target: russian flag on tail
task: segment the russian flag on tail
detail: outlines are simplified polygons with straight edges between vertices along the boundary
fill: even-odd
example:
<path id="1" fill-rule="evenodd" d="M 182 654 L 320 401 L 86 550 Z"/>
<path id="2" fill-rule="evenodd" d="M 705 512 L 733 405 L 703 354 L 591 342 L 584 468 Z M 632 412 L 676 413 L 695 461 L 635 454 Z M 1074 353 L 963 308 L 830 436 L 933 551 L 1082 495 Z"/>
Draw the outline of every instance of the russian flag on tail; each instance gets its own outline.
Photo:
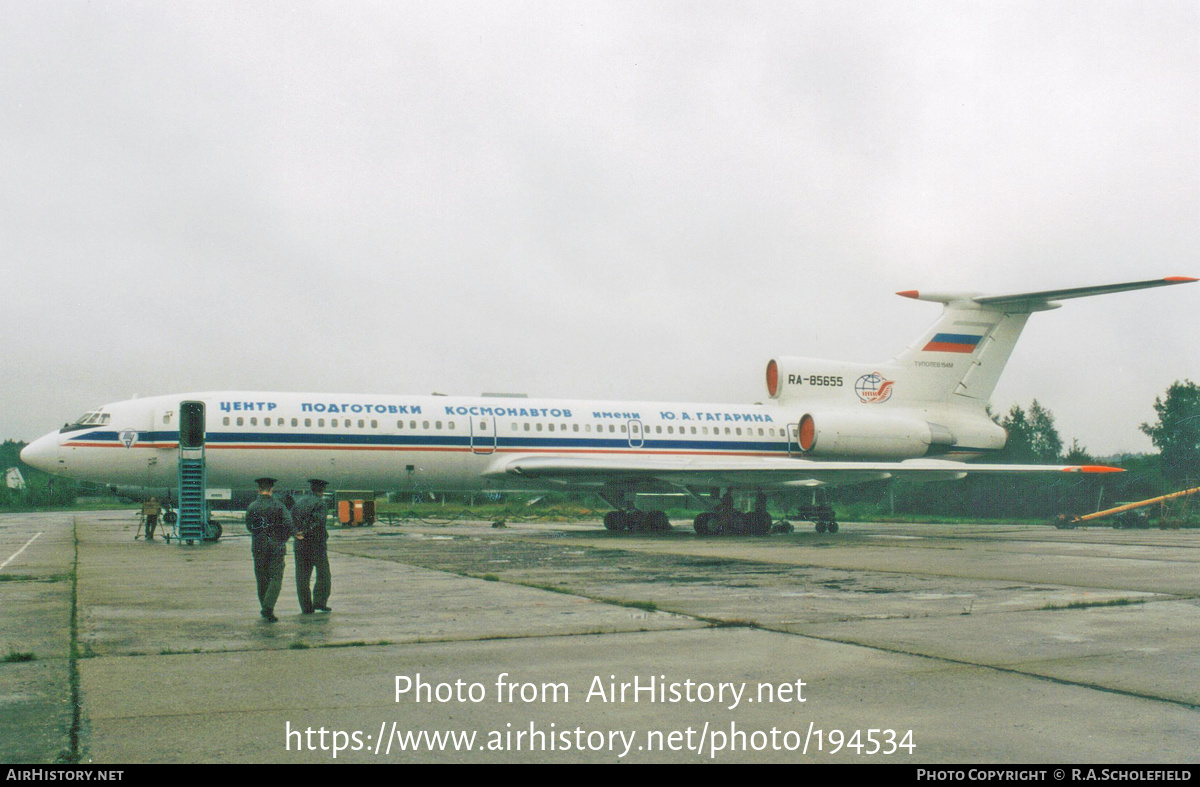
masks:
<path id="1" fill-rule="evenodd" d="M 937 352 L 972 353 L 983 337 L 978 335 L 943 333 L 938 333 L 921 349 L 926 352 Z"/>

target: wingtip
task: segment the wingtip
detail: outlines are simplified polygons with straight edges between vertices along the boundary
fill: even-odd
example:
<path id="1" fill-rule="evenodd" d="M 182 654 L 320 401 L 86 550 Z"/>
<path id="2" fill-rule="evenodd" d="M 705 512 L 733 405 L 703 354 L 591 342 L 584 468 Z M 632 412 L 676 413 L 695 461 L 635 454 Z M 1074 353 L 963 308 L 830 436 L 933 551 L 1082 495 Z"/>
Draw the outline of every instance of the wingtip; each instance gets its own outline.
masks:
<path id="1" fill-rule="evenodd" d="M 1113 473 L 1126 472 L 1123 468 L 1098 465 L 1084 465 L 1082 466 L 1072 466 L 1064 469 L 1067 472 L 1096 473 Z"/>
<path id="2" fill-rule="evenodd" d="M 896 292 L 897 295 L 908 298 L 915 299 L 919 299 L 919 290 L 909 290 L 907 291 L 902 291 Z"/>
<path id="3" fill-rule="evenodd" d="M 1181 276 L 1164 277 L 1164 281 L 1174 283 L 1180 283 L 1195 282 L 1199 280 L 1197 278 Z"/>

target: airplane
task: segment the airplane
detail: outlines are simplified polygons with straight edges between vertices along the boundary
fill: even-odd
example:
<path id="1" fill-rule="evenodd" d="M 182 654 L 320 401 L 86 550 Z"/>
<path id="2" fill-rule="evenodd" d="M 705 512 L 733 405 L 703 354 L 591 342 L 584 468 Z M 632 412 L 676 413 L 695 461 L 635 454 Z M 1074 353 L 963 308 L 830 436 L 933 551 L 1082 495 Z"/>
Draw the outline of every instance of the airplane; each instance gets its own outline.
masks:
<path id="1" fill-rule="evenodd" d="M 614 531 L 650 531 L 671 529 L 665 512 L 637 508 L 637 496 L 684 492 L 706 509 L 692 521 L 697 535 L 770 533 L 767 496 L 893 478 L 920 482 L 963 478 L 966 474 L 1093 473 L 1120 471 L 1104 466 L 968 464 L 1003 448 L 1008 435 L 988 414 L 987 403 L 1030 314 L 1059 307 L 1067 299 L 1194 282 L 1195 278 L 1176 276 L 1145 281 L 1005 295 L 907 290 L 897 295 L 944 305 L 938 321 L 888 363 L 862 364 L 789 356 L 772 358 L 765 368 L 766 401 L 752 404 L 541 399 L 489 395 L 466 397 L 223 391 L 164 395 L 115 402 L 91 411 L 22 449 L 22 461 L 53 474 L 118 486 L 165 489 L 176 485 L 182 411 L 203 412 L 198 427 L 203 437 L 209 487 L 252 491 L 255 477 L 272 476 L 285 488 L 302 488 L 306 478 L 321 477 L 335 489 L 537 492 L 574 490 L 596 492 L 614 508 L 604 516 L 604 527 Z M 820 533 L 839 529 L 832 508 L 820 500 L 800 512 Z M 737 511 L 732 494 L 755 494 L 754 510 Z"/>

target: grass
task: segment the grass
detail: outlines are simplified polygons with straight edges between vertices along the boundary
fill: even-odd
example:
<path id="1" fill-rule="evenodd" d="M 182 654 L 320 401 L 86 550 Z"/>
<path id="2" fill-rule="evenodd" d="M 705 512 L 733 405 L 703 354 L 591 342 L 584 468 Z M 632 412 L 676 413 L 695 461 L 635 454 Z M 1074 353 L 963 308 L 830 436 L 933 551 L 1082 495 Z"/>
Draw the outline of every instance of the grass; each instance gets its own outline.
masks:
<path id="1" fill-rule="evenodd" d="M 546 584 L 527 582 L 515 582 L 511 584 L 560 594 L 575 595 L 595 601 L 612 605 L 643 610 L 649 612 L 655 612 L 660 611 L 655 602 L 648 601 L 634 601 L 611 598 L 595 598 L 568 588 Z M 486 581 L 500 581 L 499 577 L 492 574 L 487 574 L 480 577 Z"/>
<path id="2" fill-rule="evenodd" d="M 703 619 L 710 623 L 710 628 L 759 628 L 759 624 L 753 621 L 744 619 L 723 619 L 719 620 L 713 619 Z"/>
<path id="3" fill-rule="evenodd" d="M 1120 598 L 1106 601 L 1085 602 L 1087 601 L 1074 602 L 1063 605 L 1047 605 L 1042 608 L 1044 610 L 1064 610 L 1081 609 L 1097 607 L 1115 607 L 1148 603 L 1149 599 L 1136 599 Z"/>
<path id="4" fill-rule="evenodd" d="M 66 581 L 70 579 L 69 575 L 56 575 L 40 576 L 9 574 L 0 574 L 0 583 L 7 582 L 45 582 L 50 583 Z"/>
<path id="5" fill-rule="evenodd" d="M 570 589 L 552 585 L 546 584 L 523 582 L 514 582 L 513 584 L 540 590 L 557 593 L 573 595 L 574 593 Z"/>
<path id="6" fill-rule="evenodd" d="M 658 611 L 658 607 L 654 602 L 644 601 L 631 601 L 609 598 L 597 598 L 596 601 L 618 606 L 638 609 L 649 612 L 654 612 Z"/>
<path id="7" fill-rule="evenodd" d="M 37 657 L 31 652 L 17 651 L 11 648 L 6 656 L 0 658 L 0 662 L 9 663 L 17 663 L 33 661 Z"/>

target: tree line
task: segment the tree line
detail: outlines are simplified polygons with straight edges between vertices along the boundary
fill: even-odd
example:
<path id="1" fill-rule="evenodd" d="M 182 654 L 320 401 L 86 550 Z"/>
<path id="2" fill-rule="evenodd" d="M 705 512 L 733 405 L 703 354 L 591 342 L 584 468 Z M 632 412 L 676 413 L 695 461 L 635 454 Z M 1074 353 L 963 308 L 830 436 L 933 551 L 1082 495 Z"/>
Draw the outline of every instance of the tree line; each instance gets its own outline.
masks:
<path id="1" fill-rule="evenodd" d="M 0 446 L 0 510 L 15 510 L 70 507 L 76 502 L 81 486 L 72 479 L 52 478 L 49 474 L 25 464 L 19 458 L 20 451 L 28 444 L 22 441 L 6 440 Z M 5 473 L 11 468 L 18 468 L 23 482 L 23 488 L 9 487 Z"/>

